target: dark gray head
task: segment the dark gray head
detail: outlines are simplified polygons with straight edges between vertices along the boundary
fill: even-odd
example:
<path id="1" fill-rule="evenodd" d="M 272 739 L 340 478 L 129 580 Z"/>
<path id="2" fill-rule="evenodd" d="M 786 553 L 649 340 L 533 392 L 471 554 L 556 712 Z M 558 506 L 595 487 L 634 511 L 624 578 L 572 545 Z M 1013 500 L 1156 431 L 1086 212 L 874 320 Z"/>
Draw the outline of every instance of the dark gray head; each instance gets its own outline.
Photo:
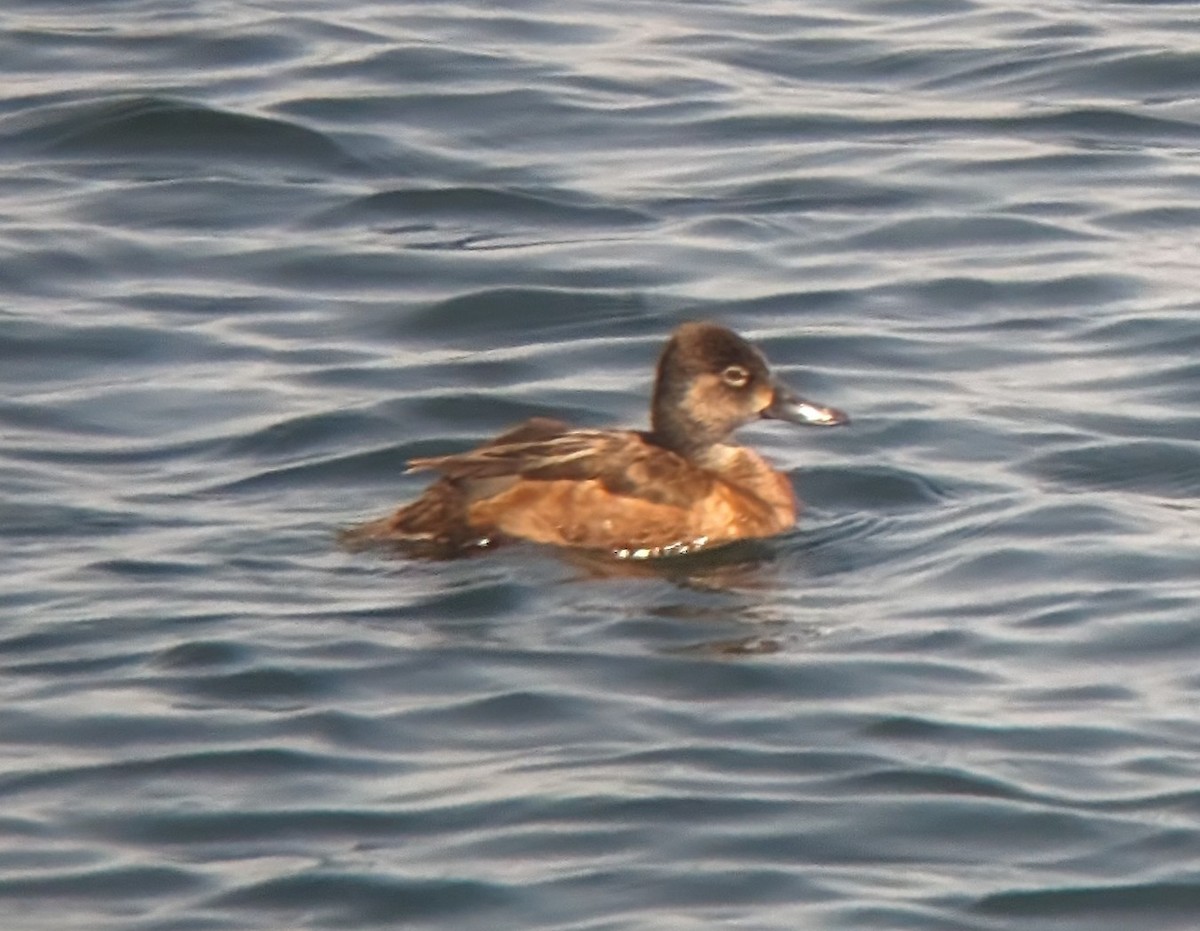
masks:
<path id="1" fill-rule="evenodd" d="M 759 418 L 774 418 L 805 426 L 833 426 L 848 423 L 847 415 L 836 409 L 815 404 L 800 397 L 772 375 L 764 357 L 752 344 L 728 329 L 711 323 L 694 322 L 683 324 L 674 331 L 659 360 L 651 413 L 652 433 L 657 442 L 686 455 L 725 441 L 736 428 Z"/>

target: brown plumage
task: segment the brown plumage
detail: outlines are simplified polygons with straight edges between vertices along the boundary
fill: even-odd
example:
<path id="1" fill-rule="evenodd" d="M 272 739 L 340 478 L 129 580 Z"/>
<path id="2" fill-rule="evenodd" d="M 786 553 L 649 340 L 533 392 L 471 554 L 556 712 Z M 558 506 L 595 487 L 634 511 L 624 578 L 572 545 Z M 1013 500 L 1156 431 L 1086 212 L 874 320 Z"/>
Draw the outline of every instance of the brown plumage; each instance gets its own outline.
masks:
<path id="1" fill-rule="evenodd" d="M 389 516 L 345 530 L 340 537 L 346 545 L 394 544 L 428 555 L 448 556 L 511 539 L 611 551 L 618 556 L 640 558 L 669 555 L 741 539 L 773 536 L 795 525 L 797 503 L 789 481 L 752 450 L 728 441 L 735 428 L 758 418 L 776 418 L 807 425 L 835 425 L 849 422 L 844 413 L 799 399 L 773 377 L 761 353 L 730 330 L 708 323 L 687 323 L 676 329 L 660 356 L 654 390 L 650 431 L 573 429 L 561 421 L 535 417 L 470 452 L 412 460 L 410 469 L 435 471 L 441 476 L 419 497 Z"/>

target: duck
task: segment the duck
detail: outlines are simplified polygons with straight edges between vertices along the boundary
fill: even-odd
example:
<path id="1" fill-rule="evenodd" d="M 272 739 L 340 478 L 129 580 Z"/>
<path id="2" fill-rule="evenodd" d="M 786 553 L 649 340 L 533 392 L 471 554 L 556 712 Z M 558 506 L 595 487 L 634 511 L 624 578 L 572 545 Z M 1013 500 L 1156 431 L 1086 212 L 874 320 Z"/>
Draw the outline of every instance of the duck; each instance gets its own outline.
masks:
<path id="1" fill-rule="evenodd" d="M 387 544 L 424 556 L 448 558 L 518 541 L 608 553 L 620 559 L 650 559 L 680 555 L 724 544 L 779 535 L 795 527 L 800 506 L 788 476 L 773 468 L 758 452 L 733 440 L 736 429 L 764 418 L 806 426 L 838 426 L 850 423 L 846 412 L 801 398 L 772 372 L 763 352 L 732 330 L 711 322 L 687 322 L 674 329 L 658 359 L 651 401 L 649 429 L 580 429 L 553 418 L 535 417 L 466 452 L 410 460 L 408 470 L 433 472 L 436 477 L 418 497 L 386 516 L 342 530 L 339 540 L 350 549 Z"/>

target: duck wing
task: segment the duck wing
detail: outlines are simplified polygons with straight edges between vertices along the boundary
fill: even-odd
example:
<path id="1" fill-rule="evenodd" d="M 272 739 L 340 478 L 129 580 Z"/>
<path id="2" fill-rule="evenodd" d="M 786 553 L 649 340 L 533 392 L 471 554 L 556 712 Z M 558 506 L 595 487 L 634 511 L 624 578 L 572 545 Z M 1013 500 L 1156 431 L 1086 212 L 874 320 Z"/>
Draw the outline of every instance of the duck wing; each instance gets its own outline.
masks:
<path id="1" fill-rule="evenodd" d="M 431 555 L 449 555 L 460 549 L 475 545 L 480 535 L 469 524 L 467 512 L 468 499 L 488 493 L 489 487 L 510 485 L 517 477 L 470 481 L 466 479 L 472 468 L 455 469 L 453 462 L 457 456 L 413 460 L 411 469 L 436 468 L 444 461 L 443 477 L 433 483 L 417 498 L 385 517 L 347 528 L 339 533 L 339 540 L 351 549 L 386 542 L 417 548 Z M 572 428 L 563 421 L 538 417 L 524 422 L 495 438 L 471 453 L 465 454 L 465 459 L 485 449 L 513 444 L 527 444 L 570 433 Z M 454 477 L 461 474 L 464 480 Z"/>
<path id="2" fill-rule="evenodd" d="M 642 434 L 630 431 L 568 429 L 556 434 L 547 431 L 537 438 L 523 439 L 530 433 L 518 433 L 530 427 L 532 421 L 486 445 L 464 453 L 410 460 L 409 469 L 437 471 L 474 498 L 494 493 L 498 486 L 513 481 L 599 481 L 611 493 L 685 508 L 711 487 L 712 477 L 674 453 L 647 442 Z"/>
<path id="3" fill-rule="evenodd" d="M 594 478 L 602 467 L 602 461 L 620 450 L 622 434 L 614 434 L 608 431 L 567 430 L 557 434 L 527 439 L 524 425 L 486 444 L 466 452 L 436 457 L 426 457 L 409 460 L 409 471 L 433 470 L 451 479 L 466 480 L 506 477 L 544 479 L 549 480 Z"/>

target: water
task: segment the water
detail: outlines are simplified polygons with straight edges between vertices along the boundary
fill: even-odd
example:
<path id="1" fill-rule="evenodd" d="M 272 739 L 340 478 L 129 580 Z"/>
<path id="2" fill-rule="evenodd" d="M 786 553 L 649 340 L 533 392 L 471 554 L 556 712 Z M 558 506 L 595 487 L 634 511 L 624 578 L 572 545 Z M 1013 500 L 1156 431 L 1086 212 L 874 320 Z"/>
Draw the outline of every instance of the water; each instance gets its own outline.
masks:
<path id="1" fill-rule="evenodd" d="M 1200 534 L 1200 389 L 1196 226 L 1200 216 L 1200 35 L 1191 4 L 922 2 L 545 4 L 65 2 L 18 0 L 0 12 L 0 566 L 0 889 L 7 929 L 523 928 L 1096 929 L 1195 929 L 1200 911 Z M 588 426 L 643 423 L 653 360 L 669 329 L 691 318 L 715 318 L 755 338 L 795 386 L 854 415 L 854 428 L 827 432 L 756 426 L 744 435 L 792 475 L 809 506 L 796 532 L 741 553 L 634 572 L 527 547 L 445 564 L 339 551 L 335 529 L 385 511 L 421 488 L 406 459 L 462 448 L 532 414 L 563 416 Z"/>

